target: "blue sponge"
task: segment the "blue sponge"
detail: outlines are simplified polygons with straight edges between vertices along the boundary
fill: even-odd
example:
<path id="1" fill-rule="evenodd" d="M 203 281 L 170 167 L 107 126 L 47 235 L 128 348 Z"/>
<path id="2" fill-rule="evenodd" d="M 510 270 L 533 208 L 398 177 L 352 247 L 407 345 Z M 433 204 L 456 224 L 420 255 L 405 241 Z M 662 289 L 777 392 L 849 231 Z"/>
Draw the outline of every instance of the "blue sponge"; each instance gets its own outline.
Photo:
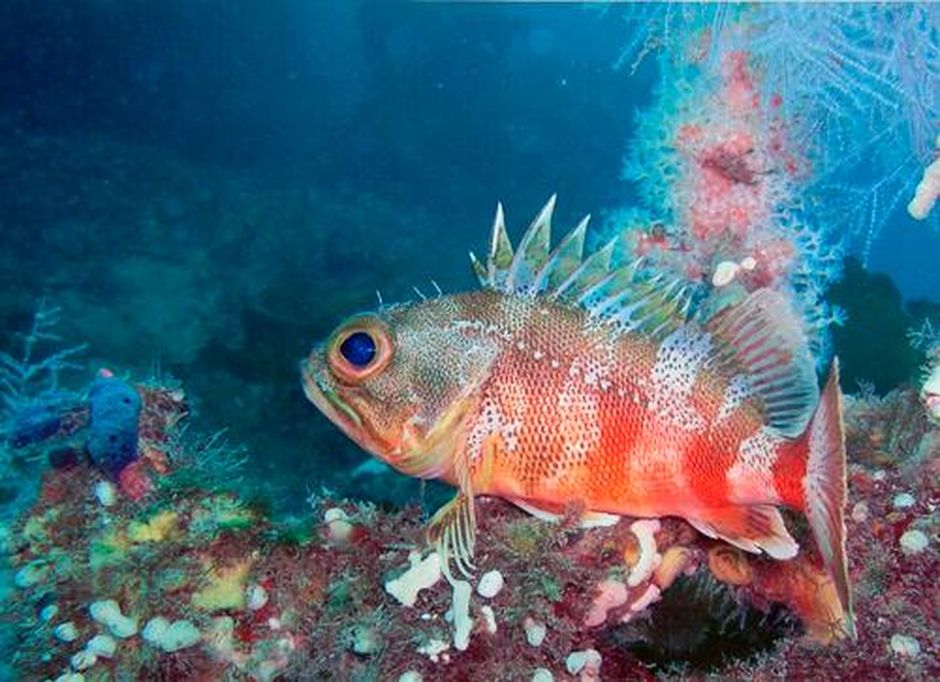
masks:
<path id="1" fill-rule="evenodd" d="M 102 373 L 93 383 L 89 395 L 91 418 L 89 429 L 90 433 L 86 446 L 93 462 L 112 476 L 116 478 L 125 467 L 138 457 L 138 420 L 142 405 L 140 396 L 131 384 L 113 376 Z"/>

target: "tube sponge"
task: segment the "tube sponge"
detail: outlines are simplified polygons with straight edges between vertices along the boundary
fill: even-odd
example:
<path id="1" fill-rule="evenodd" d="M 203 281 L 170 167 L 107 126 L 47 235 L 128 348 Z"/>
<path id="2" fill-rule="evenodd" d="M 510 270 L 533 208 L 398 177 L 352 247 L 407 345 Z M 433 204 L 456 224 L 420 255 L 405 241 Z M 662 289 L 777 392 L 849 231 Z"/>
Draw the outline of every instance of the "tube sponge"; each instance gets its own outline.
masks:
<path id="1" fill-rule="evenodd" d="M 915 191 L 915 195 L 908 205 L 907 209 L 910 215 L 917 220 L 922 220 L 926 218 L 940 195 L 940 158 L 938 158 L 925 169 L 923 176 Z M 937 147 L 940 151 L 940 136 L 938 136 Z"/>
<path id="2" fill-rule="evenodd" d="M 90 431 L 86 447 L 94 463 L 112 476 L 116 478 L 125 467 L 138 457 L 138 420 L 142 404 L 140 396 L 131 384 L 114 376 L 106 370 L 102 370 L 90 389 L 89 397 L 91 414 Z"/>

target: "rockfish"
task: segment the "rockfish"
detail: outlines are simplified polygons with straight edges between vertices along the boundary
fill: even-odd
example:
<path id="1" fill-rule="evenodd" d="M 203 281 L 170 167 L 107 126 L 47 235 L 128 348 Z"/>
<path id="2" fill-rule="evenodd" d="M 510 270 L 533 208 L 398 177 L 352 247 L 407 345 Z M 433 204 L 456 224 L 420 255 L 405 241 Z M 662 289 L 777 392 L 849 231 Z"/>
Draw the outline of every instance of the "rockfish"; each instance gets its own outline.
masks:
<path id="1" fill-rule="evenodd" d="M 502 207 L 498 206 L 487 263 L 470 256 L 482 290 L 380 308 L 348 318 L 301 363 L 306 396 L 358 445 L 408 476 L 441 479 L 459 488 L 455 498 L 432 517 L 428 533 L 446 568 L 452 560 L 463 574 L 471 567 L 475 536 L 474 496 L 498 496 L 541 518 L 556 519 L 576 508 L 585 526 L 613 523 L 620 517 L 682 517 L 704 535 L 782 560 L 794 557 L 799 550 L 777 507 L 787 507 L 804 513 L 839 596 L 846 633 L 855 636 L 844 543 L 846 471 L 841 398 L 835 361 L 820 395 L 814 363 L 802 326 L 783 295 L 763 288 L 706 320 L 691 314 L 681 285 L 642 275 L 637 265 L 611 266 L 615 241 L 582 258 L 588 217 L 550 251 L 551 198 L 513 250 L 507 234 Z"/>

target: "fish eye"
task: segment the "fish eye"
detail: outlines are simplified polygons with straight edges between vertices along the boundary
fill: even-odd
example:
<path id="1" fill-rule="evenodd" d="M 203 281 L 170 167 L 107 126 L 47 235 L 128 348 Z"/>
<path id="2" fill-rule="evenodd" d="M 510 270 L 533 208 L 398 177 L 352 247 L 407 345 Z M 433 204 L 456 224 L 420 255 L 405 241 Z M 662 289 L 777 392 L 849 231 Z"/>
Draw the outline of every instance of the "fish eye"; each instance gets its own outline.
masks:
<path id="1" fill-rule="evenodd" d="M 339 346 L 339 350 L 343 357 L 352 365 L 361 369 L 367 367 L 375 357 L 377 352 L 377 347 L 375 341 L 370 334 L 364 331 L 357 331 L 347 337 Z"/>
<path id="2" fill-rule="evenodd" d="M 385 368 L 391 360 L 393 347 L 392 332 L 382 320 L 369 316 L 361 316 L 355 318 L 337 331 L 328 345 L 327 358 L 330 369 L 337 378 L 348 383 L 357 383 L 371 376 Z"/>

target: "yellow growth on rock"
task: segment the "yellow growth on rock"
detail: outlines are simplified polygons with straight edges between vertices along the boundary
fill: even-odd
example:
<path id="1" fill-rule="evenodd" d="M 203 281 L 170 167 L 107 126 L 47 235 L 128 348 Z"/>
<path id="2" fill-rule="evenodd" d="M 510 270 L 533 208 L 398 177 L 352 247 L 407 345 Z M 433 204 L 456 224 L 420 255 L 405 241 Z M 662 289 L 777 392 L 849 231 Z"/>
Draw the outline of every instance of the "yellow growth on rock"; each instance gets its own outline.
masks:
<path id="1" fill-rule="evenodd" d="M 246 559 L 227 566 L 215 566 L 207 565 L 208 570 L 208 584 L 191 598 L 194 607 L 209 611 L 215 611 L 225 609 L 243 609 L 245 605 L 246 584 L 249 571 L 252 563 L 250 559 Z"/>
<path id="2" fill-rule="evenodd" d="M 168 510 L 156 514 L 145 522 L 132 522 L 128 528 L 128 537 L 133 543 L 156 542 L 162 542 L 176 535 L 177 527 L 176 527 L 178 516 L 176 512 Z"/>

